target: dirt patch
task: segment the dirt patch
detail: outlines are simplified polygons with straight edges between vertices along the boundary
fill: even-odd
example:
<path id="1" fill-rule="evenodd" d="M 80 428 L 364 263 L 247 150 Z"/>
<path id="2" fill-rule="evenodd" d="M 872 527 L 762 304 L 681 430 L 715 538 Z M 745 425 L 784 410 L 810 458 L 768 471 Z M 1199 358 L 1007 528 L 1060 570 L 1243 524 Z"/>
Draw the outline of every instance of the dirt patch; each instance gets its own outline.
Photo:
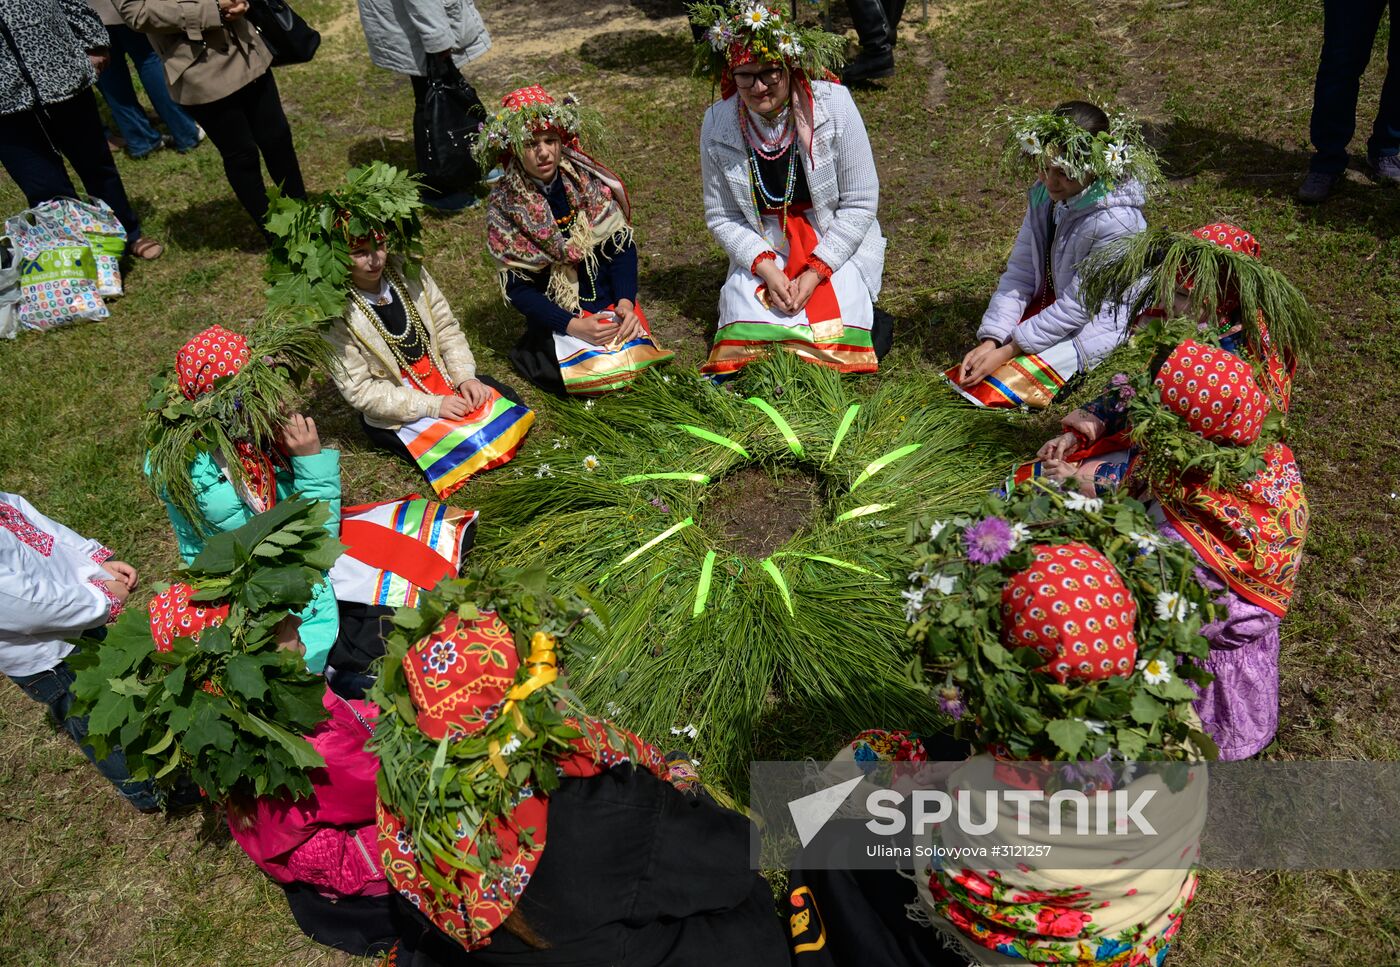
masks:
<path id="1" fill-rule="evenodd" d="M 717 493 L 706 502 L 702 520 L 721 545 L 731 552 L 758 559 L 766 558 L 808 524 L 821 505 L 819 485 L 815 477 L 796 470 L 782 470 L 775 473 L 762 467 L 746 467 L 726 477 L 719 483 Z"/>

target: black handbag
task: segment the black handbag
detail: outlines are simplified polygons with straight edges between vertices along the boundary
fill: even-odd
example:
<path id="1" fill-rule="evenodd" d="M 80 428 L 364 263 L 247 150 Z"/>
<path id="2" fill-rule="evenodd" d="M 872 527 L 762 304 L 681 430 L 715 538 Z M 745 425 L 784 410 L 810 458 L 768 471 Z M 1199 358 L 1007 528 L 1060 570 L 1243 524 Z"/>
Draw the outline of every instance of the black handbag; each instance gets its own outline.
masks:
<path id="1" fill-rule="evenodd" d="M 471 154 L 473 139 L 486 120 L 486 110 L 476 91 L 447 58 L 429 56 L 427 87 L 421 110 L 418 114 L 415 142 L 419 149 L 417 160 L 420 171 L 427 178 L 464 187 L 475 185 L 480 179 L 480 170 Z"/>
<path id="2" fill-rule="evenodd" d="M 272 54 L 272 66 L 278 66 L 305 63 L 311 61 L 321 42 L 321 34 L 312 28 L 283 0 L 249 0 L 249 7 L 245 16 L 259 32 Z"/>

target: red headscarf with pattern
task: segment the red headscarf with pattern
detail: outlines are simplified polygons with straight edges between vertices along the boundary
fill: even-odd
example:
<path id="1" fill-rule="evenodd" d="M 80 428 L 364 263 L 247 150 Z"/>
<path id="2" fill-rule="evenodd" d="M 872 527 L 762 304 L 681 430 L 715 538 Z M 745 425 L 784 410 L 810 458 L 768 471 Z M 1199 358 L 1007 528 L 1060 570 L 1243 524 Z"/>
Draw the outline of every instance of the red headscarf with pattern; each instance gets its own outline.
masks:
<path id="1" fill-rule="evenodd" d="M 230 608 L 228 604 L 216 605 L 192 602 L 194 590 L 189 584 L 176 583 L 154 596 L 149 603 L 150 626 L 156 652 L 167 652 L 172 650 L 175 638 L 197 638 L 203 630 L 220 625 L 227 618 Z"/>
<path id="2" fill-rule="evenodd" d="M 177 353 L 176 369 L 179 386 L 185 398 L 192 401 L 214 389 L 217 380 L 237 374 L 249 358 L 248 341 L 244 336 L 214 324 L 188 341 Z M 271 457 L 261 452 L 245 441 L 235 441 L 248 492 L 244 497 L 256 512 L 264 512 L 276 504 L 276 482 L 274 465 Z"/>
<path id="3" fill-rule="evenodd" d="M 1138 649 L 1134 631 L 1138 605 L 1111 561 L 1103 553 L 1080 541 L 1058 545 L 1034 545 L 1032 565 L 1010 577 L 1002 592 L 1002 642 L 1009 648 L 1033 648 L 1047 663 L 1039 669 L 1062 684 L 1068 681 L 1085 682 L 1132 674 Z"/>
<path id="4" fill-rule="evenodd" d="M 440 874 L 455 879 L 460 895 L 443 894 L 424 876 L 413 843 L 411 824 L 390 811 L 382 800 L 378 804 L 379 843 L 388 882 L 444 932 L 470 951 L 488 945 L 492 934 L 513 911 L 537 867 L 546 845 L 548 832 L 548 798 L 522 787 L 520 804 L 494 830 L 501 854 L 495 864 L 506 873 L 492 878 L 437 861 Z M 521 663 L 512 633 L 496 614 L 484 611 L 475 621 L 464 621 L 449 612 L 438 629 L 410 648 L 401 665 L 420 728 L 429 739 L 476 734 L 501 714 L 509 693 L 516 685 Z M 590 717 L 566 721 L 585 735 L 570 742 L 569 751 L 556 760 L 562 776 L 586 779 L 627 761 L 667 781 L 672 777 L 661 752 L 635 735 Z M 466 833 L 452 846 L 460 854 L 476 856 L 477 843 Z"/>
<path id="5" fill-rule="evenodd" d="M 1307 530 L 1309 510 L 1299 470 L 1291 449 L 1280 441 L 1264 452 L 1265 468 L 1253 478 L 1230 490 L 1216 490 L 1187 478 L 1184 496 L 1158 495 L 1165 516 L 1202 559 L 1238 596 L 1283 617 L 1291 600 Z M 1246 447 L 1259 439 L 1271 404 L 1248 363 L 1229 352 L 1187 340 L 1169 355 L 1154 380 L 1166 406 L 1181 416 L 1192 431 L 1215 444 Z"/>

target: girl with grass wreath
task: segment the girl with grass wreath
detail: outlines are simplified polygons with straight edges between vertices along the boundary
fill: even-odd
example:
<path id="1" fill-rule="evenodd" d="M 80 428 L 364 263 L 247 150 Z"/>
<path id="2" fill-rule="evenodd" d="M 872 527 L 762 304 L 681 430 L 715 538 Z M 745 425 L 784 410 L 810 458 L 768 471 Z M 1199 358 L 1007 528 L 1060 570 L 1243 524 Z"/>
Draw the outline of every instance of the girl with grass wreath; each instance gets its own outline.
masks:
<path id="1" fill-rule="evenodd" d="M 697 48 L 697 72 L 719 81 L 721 99 L 707 110 L 701 130 L 700 156 L 707 226 L 729 258 L 728 275 L 720 293 L 717 332 L 702 373 L 727 378 L 770 350 L 783 349 L 807 361 L 849 373 L 873 373 L 892 343 L 892 318 L 874 307 L 881 288 L 886 244 L 877 219 L 879 181 L 868 137 L 856 104 L 830 71 L 840 64 L 845 38 L 796 24 L 779 10 L 758 4 L 692 3 L 691 20 L 707 32 Z"/>
<path id="2" fill-rule="evenodd" d="M 1141 210 L 1151 190 L 1161 179 L 1154 153 L 1143 141 L 1138 123 L 1124 114 L 1111 117 L 1094 105 L 1084 101 L 1068 101 L 1052 109 L 1009 119 L 1012 131 L 1004 155 L 1004 165 L 1015 170 L 1030 169 L 1037 177 L 1028 194 L 1028 208 L 1010 257 L 977 331 L 979 343 L 945 374 L 962 396 L 981 407 L 1045 409 L 1074 374 L 1092 369 L 1123 340 L 1132 318 L 1114 303 L 1087 310 L 1080 298 L 1080 264 L 1092 253 L 1121 238 L 1141 233 L 1147 226 Z"/>
<path id="3" fill-rule="evenodd" d="M 479 375 L 467 339 L 447 300 L 421 262 L 418 185 L 407 173 L 380 162 L 349 171 L 340 187 L 308 201 L 276 200 L 268 228 L 277 240 L 269 254 L 270 301 L 316 320 L 332 318 L 326 336 L 334 356 L 329 370 L 343 398 L 359 414 L 363 432 L 372 444 L 417 466 L 440 498 L 450 497 L 473 476 L 511 460 L 535 417 L 510 388 Z"/>
<path id="4" fill-rule="evenodd" d="M 543 572 L 504 572 L 443 584 L 395 634 L 375 696 L 382 709 L 372 746 L 382 760 L 379 845 L 403 925 L 395 962 L 401 967 L 446 964 L 606 964 L 615 967 L 708 964 L 783 965 L 788 960 L 767 884 L 748 867 L 750 821 L 708 799 L 686 756 L 667 757 L 633 733 L 581 713 L 561 680 L 560 654 L 583 609 L 545 593 Z"/>
<path id="5" fill-rule="evenodd" d="M 903 733 L 865 733 L 840 757 L 869 774 L 905 776 L 915 787 L 966 790 L 975 802 L 988 790 L 1119 791 L 1132 800 L 1152 788 L 1154 833 L 1119 829 L 1107 837 L 1056 835 L 1046 800 L 1027 802 L 1029 826 L 1021 830 L 1019 803 L 1002 796 L 993 828 L 974 838 L 950 821 L 930 835 L 914 833 L 914 844 L 964 851 L 962 860 L 932 859 L 907 879 L 896 872 L 796 870 L 788 887 L 795 967 L 864 963 L 861 951 L 882 950 L 888 967 L 929 967 L 946 963 L 1160 965 L 1196 890 L 1195 860 L 1205 816 L 1205 772 L 1191 768 L 1214 753 L 1192 708 L 1195 684 L 1211 679 L 1198 664 L 1207 652 L 1200 628 L 1211 612 L 1210 593 L 1193 580 L 1194 559 L 1179 543 L 1141 549 L 1135 535 L 1152 527 L 1144 505 L 1128 498 L 1088 501 L 1034 482 L 1005 498 L 988 497 L 977 515 L 923 523 L 915 534 L 907 613 L 929 695 L 979 755 L 959 764 L 932 761 L 956 751 L 944 736 L 931 745 Z M 1053 841 L 1053 868 L 1025 845 Z M 815 922 L 825 929 L 825 944 L 805 944 Z"/>
<path id="6" fill-rule="evenodd" d="M 487 249 L 497 264 L 504 298 L 526 318 L 526 332 L 509 354 L 513 365 L 529 382 L 557 396 L 595 396 L 623 388 L 652 366 L 669 361 L 673 354 L 660 348 L 638 303 L 638 261 L 631 223 L 631 203 L 621 178 L 585 153 L 580 136 L 597 137 L 600 126 L 595 113 L 581 107 L 571 93 L 557 100 L 537 84 L 508 93 L 477 136 L 473 151 L 484 170 L 498 164 L 505 170 L 488 197 Z"/>
<path id="7" fill-rule="evenodd" d="M 1126 437 L 1135 449 L 1121 486 L 1155 500 L 1160 524 L 1138 536 L 1144 546 L 1185 541 L 1203 564 L 1198 579 L 1222 601 L 1221 617 L 1203 630 L 1212 647 L 1208 664 L 1217 681 L 1202 691 L 1197 708 L 1225 760 L 1254 756 L 1272 741 L 1278 723 L 1280 626 L 1293 595 L 1310 514 L 1300 471 L 1291 449 L 1281 440 L 1281 418 L 1255 369 L 1245 360 L 1209 342 L 1189 339 L 1158 353 L 1153 366 L 1137 378 L 1122 377 L 1113 407 L 1126 417 Z M 1092 494 L 1095 482 L 1075 475 L 1072 484 Z"/>

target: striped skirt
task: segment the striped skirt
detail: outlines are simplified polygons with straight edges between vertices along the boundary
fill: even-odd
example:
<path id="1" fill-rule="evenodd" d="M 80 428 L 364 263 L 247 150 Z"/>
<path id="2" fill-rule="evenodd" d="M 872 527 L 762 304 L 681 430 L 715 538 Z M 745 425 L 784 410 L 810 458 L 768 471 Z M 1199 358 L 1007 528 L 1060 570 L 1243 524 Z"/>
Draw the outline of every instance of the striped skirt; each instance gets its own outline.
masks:
<path id="1" fill-rule="evenodd" d="M 524 405 L 513 403 L 491 387 L 491 399 L 461 420 L 450 420 L 437 417 L 424 417 L 402 426 L 395 432 L 439 497 L 445 500 L 476 474 L 503 464 L 513 458 L 535 418 L 534 412 Z"/>

